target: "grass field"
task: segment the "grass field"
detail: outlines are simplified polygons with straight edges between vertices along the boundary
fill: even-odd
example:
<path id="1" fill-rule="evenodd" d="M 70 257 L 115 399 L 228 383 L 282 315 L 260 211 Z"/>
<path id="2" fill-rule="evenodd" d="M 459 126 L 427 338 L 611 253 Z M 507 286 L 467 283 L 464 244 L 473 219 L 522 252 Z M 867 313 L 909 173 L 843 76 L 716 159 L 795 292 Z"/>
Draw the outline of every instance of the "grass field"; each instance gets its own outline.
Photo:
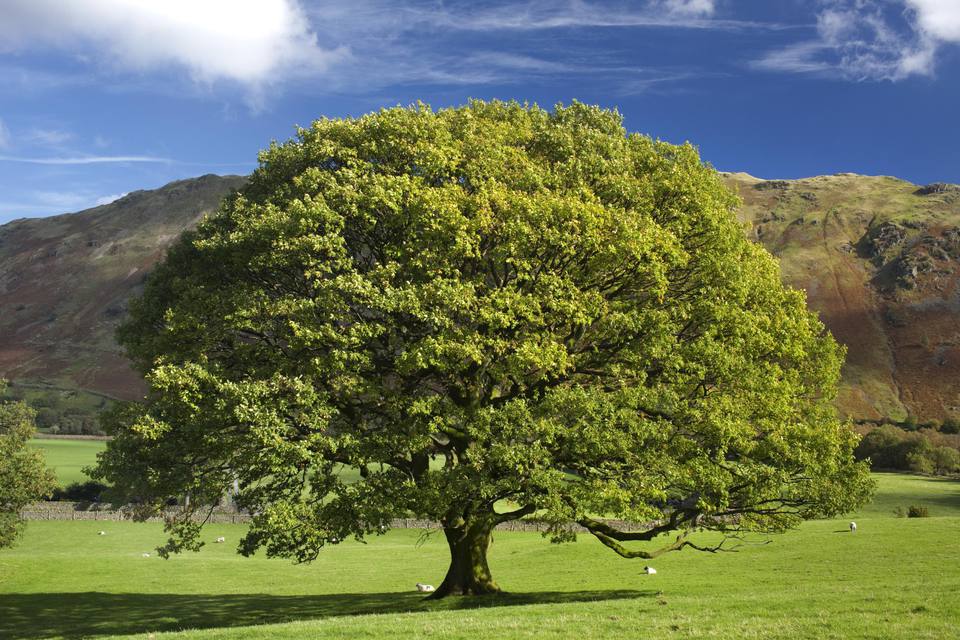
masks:
<path id="1" fill-rule="evenodd" d="M 82 471 L 83 467 L 93 465 L 96 461 L 96 454 L 105 448 L 107 442 L 94 440 L 42 439 L 35 439 L 30 441 L 30 446 L 43 450 L 47 465 L 55 470 L 58 481 L 63 487 L 74 482 L 82 482 L 89 479 Z"/>
<path id="2" fill-rule="evenodd" d="M 760 537 L 737 553 L 711 554 L 683 551 L 657 559 L 653 577 L 640 573 L 645 561 L 625 561 L 585 535 L 576 544 L 552 545 L 534 533 L 497 533 L 491 552 L 493 574 L 510 594 L 494 598 L 453 599 L 427 604 L 412 590 L 415 581 L 440 582 L 448 554 L 440 534 L 423 539 L 419 531 L 397 530 L 364 544 L 349 542 L 327 549 L 313 565 L 295 565 L 285 560 L 237 557 L 233 549 L 244 528 L 237 525 L 213 525 L 203 534 L 208 541 L 225 535 L 228 544 L 209 544 L 198 553 L 161 560 L 152 549 L 164 539 L 160 525 L 110 522 L 30 522 L 21 544 L 0 554 L 0 639 L 111 637 L 190 629 L 168 637 L 189 640 L 276 638 L 593 638 L 947 638 L 960 636 L 960 568 L 960 482 L 879 473 L 880 492 L 874 504 L 855 516 L 860 531 L 850 534 L 845 520 L 812 522 L 765 545 Z M 928 505 L 932 518 L 896 519 L 891 509 L 912 504 Z"/>

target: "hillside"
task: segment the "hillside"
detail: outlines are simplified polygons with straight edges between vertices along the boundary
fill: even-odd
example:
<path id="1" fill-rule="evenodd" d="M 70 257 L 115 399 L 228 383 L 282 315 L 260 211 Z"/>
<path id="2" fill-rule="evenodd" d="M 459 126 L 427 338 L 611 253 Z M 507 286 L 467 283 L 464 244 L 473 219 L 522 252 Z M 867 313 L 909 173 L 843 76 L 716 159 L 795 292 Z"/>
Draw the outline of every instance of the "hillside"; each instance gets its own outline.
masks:
<path id="1" fill-rule="evenodd" d="M 919 420 L 942 419 L 960 413 L 960 186 L 939 184 L 922 187 L 894 178 L 842 174 L 791 181 L 759 179 L 742 174 L 725 174 L 729 185 L 738 190 L 745 203 L 739 215 L 748 225 L 748 233 L 780 259 L 784 280 L 807 291 L 810 306 L 817 311 L 838 340 L 849 347 L 838 405 L 850 417 L 867 420 L 888 417 L 902 421 L 910 415 Z"/>
<path id="2" fill-rule="evenodd" d="M 780 258 L 785 281 L 807 291 L 811 306 L 849 351 L 839 402 L 842 412 L 856 419 L 941 420 L 960 411 L 960 187 L 939 184 L 925 188 L 894 178 L 844 174 L 791 181 L 759 179 L 739 173 L 723 175 L 745 201 L 740 213 L 748 233 Z M 123 316 L 127 299 L 139 290 L 145 276 L 175 237 L 216 206 L 221 197 L 244 184 L 243 177 L 204 177 L 172 183 L 160 189 L 133 193 L 111 204 L 75 214 L 12 222 L 0 228 L 0 376 L 15 380 L 19 387 L 81 389 L 109 397 L 134 398 L 142 388 L 113 341 L 113 330 Z"/>
<path id="3" fill-rule="evenodd" d="M 207 175 L 200 178 L 178 181 L 155 190 L 133 192 L 112 203 L 79 213 L 39 219 L 19 219 L 0 227 L 0 375 L 22 384 L 44 387 L 77 388 L 119 398 L 135 398 L 143 386 L 120 353 L 112 334 L 124 314 L 128 298 L 139 290 L 147 273 L 177 236 L 215 208 L 223 196 L 241 187 L 245 177 Z"/>

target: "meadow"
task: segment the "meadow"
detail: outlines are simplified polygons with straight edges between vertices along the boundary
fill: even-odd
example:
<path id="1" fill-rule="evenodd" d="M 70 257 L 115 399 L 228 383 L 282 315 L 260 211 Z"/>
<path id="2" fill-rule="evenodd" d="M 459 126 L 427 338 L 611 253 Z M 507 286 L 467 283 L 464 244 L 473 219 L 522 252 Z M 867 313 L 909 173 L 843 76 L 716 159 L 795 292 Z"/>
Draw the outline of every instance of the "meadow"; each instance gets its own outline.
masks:
<path id="1" fill-rule="evenodd" d="M 96 454 L 105 448 L 107 442 L 100 440 L 44 439 L 35 439 L 30 441 L 30 446 L 43 451 L 48 466 L 54 469 L 59 485 L 64 486 L 76 482 L 83 482 L 90 479 L 82 470 L 84 467 L 91 466 L 96 463 Z"/>
<path id="2" fill-rule="evenodd" d="M 734 553 L 711 554 L 683 551 L 656 559 L 657 575 L 643 574 L 644 560 L 623 560 L 586 535 L 573 544 L 553 545 L 536 533 L 496 533 L 490 559 L 494 576 L 509 594 L 478 599 L 458 598 L 426 603 L 414 590 L 415 581 L 439 583 L 446 568 L 447 550 L 441 535 L 398 529 L 364 544 L 351 541 L 324 550 L 317 562 L 305 566 L 266 557 L 243 558 L 234 553 L 242 525 L 213 525 L 205 530 L 203 550 L 162 560 L 152 550 L 164 539 L 160 524 L 117 522 L 30 522 L 20 545 L 0 553 L 0 637 L 12 639 L 132 637 L 195 640 L 272 638 L 576 638 L 643 637 L 672 638 L 943 638 L 960 636 L 960 569 L 960 481 L 877 473 L 880 488 L 875 502 L 854 517 L 860 530 L 850 534 L 847 519 L 813 521 L 786 535 L 754 538 Z M 896 518 L 891 510 L 913 504 L 928 506 L 930 518 Z M 212 544 L 218 535 L 226 537 L 227 544 Z"/>

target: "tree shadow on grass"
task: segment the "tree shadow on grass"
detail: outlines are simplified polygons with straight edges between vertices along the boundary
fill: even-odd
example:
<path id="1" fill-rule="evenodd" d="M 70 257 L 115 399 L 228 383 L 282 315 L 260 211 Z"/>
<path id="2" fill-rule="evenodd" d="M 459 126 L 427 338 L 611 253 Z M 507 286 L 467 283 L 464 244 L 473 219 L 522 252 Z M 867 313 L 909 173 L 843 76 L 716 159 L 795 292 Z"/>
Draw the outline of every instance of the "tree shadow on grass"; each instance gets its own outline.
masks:
<path id="1" fill-rule="evenodd" d="M 199 628 L 231 627 L 377 613 L 419 612 L 539 604 L 555 604 L 648 597 L 655 595 L 654 591 L 611 590 L 601 591 L 516 593 L 470 598 L 449 598 L 438 601 L 425 601 L 421 593 L 337 594 L 288 596 L 260 594 L 118 594 L 97 592 L 16 594 L 0 595 L 0 637 L 9 640 L 30 640 L 55 637 L 78 638 L 112 634 L 126 634 Z"/>

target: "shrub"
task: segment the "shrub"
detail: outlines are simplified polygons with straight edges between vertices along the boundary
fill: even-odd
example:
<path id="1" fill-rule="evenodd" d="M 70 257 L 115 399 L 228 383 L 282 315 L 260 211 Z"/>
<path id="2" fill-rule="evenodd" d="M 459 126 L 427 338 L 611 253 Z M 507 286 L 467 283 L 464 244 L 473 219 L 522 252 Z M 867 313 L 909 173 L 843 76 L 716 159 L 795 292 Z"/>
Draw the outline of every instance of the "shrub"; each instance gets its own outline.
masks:
<path id="1" fill-rule="evenodd" d="M 52 495 L 52 500 L 57 501 L 92 502 L 99 502 L 104 493 L 109 487 L 102 483 L 90 480 L 85 482 L 74 482 L 64 488 L 59 488 L 55 489 Z"/>
<path id="2" fill-rule="evenodd" d="M 934 448 L 930 455 L 930 461 L 934 473 L 943 475 L 960 471 L 960 451 L 946 446 L 939 446 Z"/>
<path id="3" fill-rule="evenodd" d="M 906 468 L 914 473 L 931 474 L 934 472 L 934 465 L 931 459 L 933 449 L 928 440 L 920 440 L 918 445 L 912 448 L 905 456 Z"/>
<path id="4" fill-rule="evenodd" d="M 909 505 L 907 512 L 907 518 L 925 518 L 929 516 L 928 508 L 924 506 L 916 505 Z"/>
<path id="5" fill-rule="evenodd" d="M 952 416 L 943 421 L 940 431 L 945 434 L 960 434 L 960 417 Z"/>
<path id="6" fill-rule="evenodd" d="M 855 450 L 856 457 L 862 460 L 870 458 L 873 469 L 891 469 L 906 470 L 918 473 L 932 473 L 943 475 L 960 471 L 960 436 L 926 428 L 915 431 L 907 431 L 894 425 L 884 424 L 866 433 Z"/>

